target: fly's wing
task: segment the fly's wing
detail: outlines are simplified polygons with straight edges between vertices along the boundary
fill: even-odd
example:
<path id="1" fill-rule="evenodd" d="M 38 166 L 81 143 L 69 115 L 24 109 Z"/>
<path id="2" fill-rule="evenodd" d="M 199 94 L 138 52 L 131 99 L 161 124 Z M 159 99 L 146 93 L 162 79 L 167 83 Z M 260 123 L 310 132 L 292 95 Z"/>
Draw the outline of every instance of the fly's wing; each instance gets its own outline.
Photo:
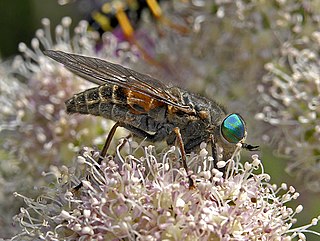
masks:
<path id="1" fill-rule="evenodd" d="M 45 50 L 44 54 L 62 64 L 72 72 L 79 76 L 96 84 L 103 85 L 106 83 L 114 84 L 148 96 L 167 104 L 176 107 L 181 110 L 188 113 L 195 113 L 192 107 L 183 104 L 177 97 L 170 93 L 170 89 L 160 81 L 147 75 L 139 73 L 135 71 L 117 64 L 111 63 L 100 59 L 67 53 L 61 51 Z"/>

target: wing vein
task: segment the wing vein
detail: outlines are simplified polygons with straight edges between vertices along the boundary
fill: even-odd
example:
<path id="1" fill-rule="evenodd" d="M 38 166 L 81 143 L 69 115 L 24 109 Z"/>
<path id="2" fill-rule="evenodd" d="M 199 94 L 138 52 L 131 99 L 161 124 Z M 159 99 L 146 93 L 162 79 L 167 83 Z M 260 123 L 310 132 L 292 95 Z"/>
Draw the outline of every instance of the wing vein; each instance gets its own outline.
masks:
<path id="1" fill-rule="evenodd" d="M 195 113 L 194 109 L 187 105 L 184 105 L 180 99 L 174 95 L 170 93 L 170 88 L 158 80 L 148 75 L 142 74 L 130 69 L 117 64 L 111 63 L 100 59 L 73 54 L 60 51 L 46 50 L 44 54 L 62 64 L 73 73 L 89 81 L 99 85 L 110 84 L 114 84 L 133 91 L 146 95 L 164 103 L 171 105 L 187 113 Z"/>

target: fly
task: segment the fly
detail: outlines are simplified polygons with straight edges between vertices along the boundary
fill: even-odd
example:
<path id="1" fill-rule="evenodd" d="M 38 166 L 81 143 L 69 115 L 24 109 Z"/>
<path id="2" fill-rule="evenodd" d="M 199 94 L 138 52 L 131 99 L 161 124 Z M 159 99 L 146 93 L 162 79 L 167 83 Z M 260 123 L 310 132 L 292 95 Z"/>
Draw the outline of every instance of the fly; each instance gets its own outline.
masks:
<path id="1" fill-rule="evenodd" d="M 188 167 L 186 163 L 186 153 L 193 151 L 199 146 L 201 142 L 211 143 L 213 152 L 212 154 L 216 164 L 218 160 L 217 147 L 223 147 L 222 160 L 229 160 L 236 148 L 236 144 L 240 142 L 243 148 L 250 150 L 255 150 L 259 147 L 250 145 L 244 143 L 247 133 L 245 123 L 242 117 L 237 113 L 227 114 L 223 107 L 214 101 L 196 94 L 186 91 L 180 88 L 166 85 L 160 81 L 148 75 L 142 74 L 128 68 L 96 58 L 83 56 L 59 51 L 47 50 L 43 53 L 62 64 L 73 73 L 98 85 L 97 87 L 89 89 L 75 95 L 65 102 L 68 113 L 76 113 L 96 115 L 115 121 L 115 126 L 111 129 L 100 156 L 105 156 L 114 132 L 118 126 L 124 127 L 135 135 L 153 142 L 165 140 L 168 145 L 173 145 L 177 138 L 182 156 L 183 165 L 188 174 Z M 189 183 L 190 187 L 194 186 L 193 181 L 189 175 Z"/>

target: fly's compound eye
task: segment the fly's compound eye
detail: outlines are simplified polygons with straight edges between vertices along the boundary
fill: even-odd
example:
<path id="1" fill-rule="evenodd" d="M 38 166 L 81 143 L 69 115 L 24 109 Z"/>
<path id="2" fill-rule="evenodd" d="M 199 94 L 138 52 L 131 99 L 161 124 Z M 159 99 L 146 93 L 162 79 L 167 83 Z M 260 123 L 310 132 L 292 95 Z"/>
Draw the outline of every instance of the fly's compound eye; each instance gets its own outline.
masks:
<path id="1" fill-rule="evenodd" d="M 235 113 L 227 116 L 223 121 L 221 125 L 221 133 L 225 140 L 230 143 L 237 143 L 242 140 L 245 136 L 245 125 L 244 121 L 240 115 Z"/>

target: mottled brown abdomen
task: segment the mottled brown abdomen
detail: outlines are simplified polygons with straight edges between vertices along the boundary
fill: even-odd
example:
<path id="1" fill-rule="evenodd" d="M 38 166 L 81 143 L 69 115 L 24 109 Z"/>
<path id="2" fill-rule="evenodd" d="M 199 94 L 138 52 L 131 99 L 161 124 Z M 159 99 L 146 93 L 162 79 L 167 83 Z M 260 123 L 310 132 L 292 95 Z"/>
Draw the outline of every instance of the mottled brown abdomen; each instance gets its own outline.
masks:
<path id="1" fill-rule="evenodd" d="M 102 116 L 106 118 L 111 118 L 110 113 L 111 107 L 114 105 L 127 105 L 127 97 L 125 91 L 125 89 L 120 87 L 116 85 L 105 85 L 94 88 L 92 88 L 78 94 L 76 94 L 70 99 L 66 101 L 67 113 L 74 113 L 89 114 L 98 116 Z"/>
<path id="2" fill-rule="evenodd" d="M 76 94 L 70 99 L 66 101 L 67 113 L 74 113 L 89 114 L 99 116 L 133 126 L 146 131 L 157 131 L 163 123 L 167 121 L 166 117 L 167 111 L 166 105 L 150 97 L 127 89 L 116 85 L 105 85 L 90 89 L 83 92 Z"/>

